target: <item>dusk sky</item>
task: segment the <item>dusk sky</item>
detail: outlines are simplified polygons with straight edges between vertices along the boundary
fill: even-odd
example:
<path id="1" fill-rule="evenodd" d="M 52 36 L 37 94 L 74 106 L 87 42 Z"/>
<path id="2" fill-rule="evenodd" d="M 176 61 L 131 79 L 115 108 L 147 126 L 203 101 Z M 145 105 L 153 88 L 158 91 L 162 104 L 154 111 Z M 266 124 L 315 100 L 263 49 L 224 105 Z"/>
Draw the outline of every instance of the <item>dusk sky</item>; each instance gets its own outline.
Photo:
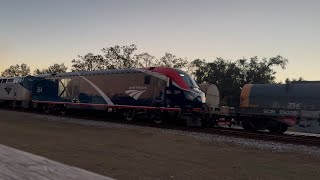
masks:
<path id="1" fill-rule="evenodd" d="M 271 57 L 279 54 L 290 60 L 287 69 L 283 71 L 278 69 L 277 80 L 302 77 L 307 80 L 319 80 L 320 54 L 320 0 L 219 0 L 132 0 L 22 0 L 0 0 L 0 71 L 14 64 L 26 63 L 33 69 L 46 67 L 54 63 L 64 63 L 70 67 L 70 61 L 80 55 L 84 55 L 89 52 L 101 53 L 100 49 L 116 45 L 125 45 L 136 44 L 139 52 L 147 52 L 157 57 L 161 57 L 166 52 L 170 52 L 179 57 L 186 57 L 189 61 L 199 58 L 211 61 L 218 57 L 233 60 L 245 57 L 249 58 L 253 56 Z"/>

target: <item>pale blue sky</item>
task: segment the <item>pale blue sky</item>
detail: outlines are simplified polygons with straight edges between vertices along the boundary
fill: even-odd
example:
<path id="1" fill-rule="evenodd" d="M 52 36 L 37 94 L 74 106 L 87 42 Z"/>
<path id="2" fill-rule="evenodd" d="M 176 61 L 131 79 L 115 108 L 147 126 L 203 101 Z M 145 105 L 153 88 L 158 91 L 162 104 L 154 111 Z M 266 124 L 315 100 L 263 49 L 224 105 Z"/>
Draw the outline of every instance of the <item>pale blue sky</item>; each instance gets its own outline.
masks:
<path id="1" fill-rule="evenodd" d="M 232 0 L 164 0 L 160 1 L 151 0 L 52 0 L 0 0 L 0 70 L 17 63 L 26 63 L 33 68 L 40 67 L 45 67 L 53 63 L 59 63 L 63 62 L 70 66 L 70 61 L 78 55 L 83 55 L 88 52 L 99 53 L 101 48 L 116 45 L 128 45 L 133 43 L 138 45 L 139 52 L 148 52 L 158 58 L 166 52 L 170 52 L 180 57 L 185 57 L 191 60 L 198 58 L 205 59 L 209 61 L 219 57 L 230 59 L 248 58 L 256 55 L 260 57 L 270 57 L 279 54 L 289 59 L 290 63 L 285 71 L 279 71 L 277 78 L 281 80 L 287 77 L 296 78 L 301 76 L 308 80 L 319 80 L 320 74 L 318 70 L 320 53 L 320 0 Z"/>

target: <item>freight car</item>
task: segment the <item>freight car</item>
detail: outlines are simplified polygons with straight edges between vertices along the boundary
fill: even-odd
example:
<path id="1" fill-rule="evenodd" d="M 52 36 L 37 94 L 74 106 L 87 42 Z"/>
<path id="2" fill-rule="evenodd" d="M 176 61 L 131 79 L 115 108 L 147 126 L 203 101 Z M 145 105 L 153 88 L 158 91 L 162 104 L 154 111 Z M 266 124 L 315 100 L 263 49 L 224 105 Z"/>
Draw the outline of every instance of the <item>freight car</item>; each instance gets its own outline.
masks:
<path id="1" fill-rule="evenodd" d="M 202 114 L 202 123 L 203 125 L 216 126 L 227 126 L 231 127 L 235 124 L 235 120 L 236 112 L 234 107 L 221 106 L 220 103 L 220 93 L 218 87 L 216 86 L 217 85 L 204 83 L 199 85 L 200 86 L 200 90 L 204 92 L 206 96 L 206 102 L 203 107 Z"/>
<path id="2" fill-rule="evenodd" d="M 32 107 L 49 111 L 55 111 L 64 112 L 68 109 L 87 109 L 104 110 L 122 113 L 127 120 L 131 120 L 137 116 L 142 114 L 147 115 L 157 123 L 161 123 L 164 116 L 169 115 L 179 117 L 186 117 L 188 113 L 193 116 L 193 109 L 200 109 L 205 101 L 205 96 L 191 76 L 181 70 L 164 67 L 154 67 L 150 68 L 139 69 L 135 68 L 129 69 L 105 70 L 88 72 L 75 72 L 55 74 L 49 74 L 36 76 L 33 80 L 32 97 Z"/>
<path id="3" fill-rule="evenodd" d="M 238 110 L 238 114 L 241 122 L 244 129 L 249 130 L 260 130 L 267 129 L 272 132 L 283 132 L 287 130 L 288 126 L 294 126 L 300 123 L 302 119 L 307 119 L 314 118 L 319 121 L 320 115 L 320 97 L 319 93 L 320 89 L 320 82 L 314 82 L 298 82 L 283 84 L 249 84 L 245 85 L 242 91 L 240 99 L 240 105 Z"/>

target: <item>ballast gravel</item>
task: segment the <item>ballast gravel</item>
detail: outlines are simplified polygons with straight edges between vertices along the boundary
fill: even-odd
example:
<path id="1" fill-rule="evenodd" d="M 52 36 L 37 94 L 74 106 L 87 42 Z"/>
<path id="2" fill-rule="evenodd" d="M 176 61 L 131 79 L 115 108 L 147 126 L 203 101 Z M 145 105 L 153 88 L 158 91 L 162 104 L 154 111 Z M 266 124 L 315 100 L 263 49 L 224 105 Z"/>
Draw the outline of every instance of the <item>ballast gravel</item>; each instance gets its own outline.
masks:
<path id="1" fill-rule="evenodd" d="M 320 148 L 318 147 L 309 146 L 275 142 L 260 140 L 233 137 L 220 135 L 208 134 L 204 133 L 190 132 L 179 130 L 163 129 L 151 127 L 144 127 L 136 125 L 124 124 L 102 121 L 97 121 L 81 119 L 62 117 L 43 115 L 37 115 L 44 119 L 51 121 L 76 124 L 80 125 L 100 127 L 119 128 L 128 128 L 132 129 L 139 128 L 143 128 L 148 131 L 177 135 L 188 136 L 192 137 L 199 141 L 208 142 L 222 143 L 231 144 L 237 145 L 249 148 L 253 148 L 261 150 L 265 150 L 273 152 L 292 152 L 304 154 L 312 156 L 316 156 L 320 157 Z"/>

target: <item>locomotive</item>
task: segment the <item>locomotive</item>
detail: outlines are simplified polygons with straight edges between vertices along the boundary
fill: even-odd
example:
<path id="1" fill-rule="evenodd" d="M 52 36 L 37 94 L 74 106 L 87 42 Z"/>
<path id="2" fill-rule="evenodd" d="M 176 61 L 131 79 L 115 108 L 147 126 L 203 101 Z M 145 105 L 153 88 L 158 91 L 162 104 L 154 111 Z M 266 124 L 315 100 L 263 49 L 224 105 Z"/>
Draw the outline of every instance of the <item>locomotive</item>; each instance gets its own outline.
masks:
<path id="1" fill-rule="evenodd" d="M 0 106 L 7 106 L 18 107 L 29 108 L 30 103 L 31 99 L 32 83 L 33 78 L 32 76 L 29 76 L 25 77 L 16 77 L 0 78 Z"/>
<path id="2" fill-rule="evenodd" d="M 157 123 L 161 123 L 166 115 L 177 117 L 182 117 L 188 115 L 192 116 L 192 111 L 196 109 L 200 110 L 205 102 L 205 95 L 191 76 L 182 70 L 164 67 L 152 67 L 150 68 L 140 68 L 122 69 L 81 72 L 57 73 L 23 77 L 9 78 L 9 80 L 3 78 L 0 88 L 4 90 L 12 88 L 12 91 L 7 91 L 0 93 L 0 99 L 5 103 L 17 107 L 40 109 L 48 112 L 53 111 L 57 111 L 64 113 L 69 109 L 103 110 L 122 113 L 127 120 L 131 120 L 139 114 L 146 114 Z"/>

